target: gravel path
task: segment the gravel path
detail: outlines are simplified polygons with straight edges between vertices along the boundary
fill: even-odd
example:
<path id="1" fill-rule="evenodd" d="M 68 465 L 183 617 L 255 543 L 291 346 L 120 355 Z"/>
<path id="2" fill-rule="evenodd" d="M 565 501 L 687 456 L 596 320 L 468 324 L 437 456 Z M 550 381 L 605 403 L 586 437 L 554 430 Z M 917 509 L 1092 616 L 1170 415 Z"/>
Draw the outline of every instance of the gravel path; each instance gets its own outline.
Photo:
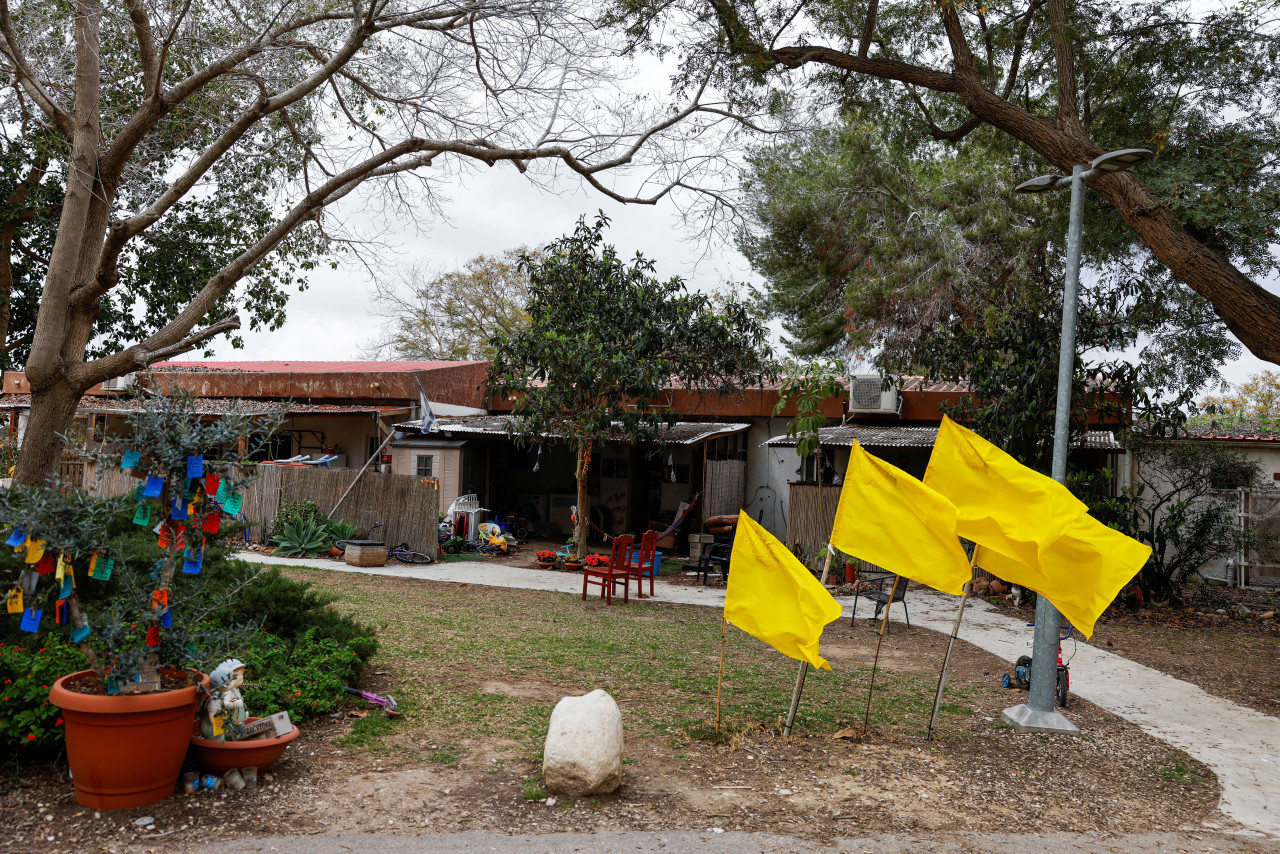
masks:
<path id="1" fill-rule="evenodd" d="M 1080 644 L 1072 661 L 1071 692 L 1141 727 L 1148 734 L 1190 754 L 1213 769 L 1222 787 L 1221 812 L 1254 831 L 1280 839 L 1280 719 L 1210 695 L 1196 686 L 1087 644 Z M 577 575 L 499 564 L 466 561 L 424 566 L 351 567 L 335 561 L 316 559 L 286 559 L 246 552 L 238 557 L 254 562 L 450 582 L 581 594 L 581 580 Z M 1001 614 L 981 599 L 973 599 L 968 607 L 959 637 L 1010 662 L 1031 651 L 1032 630 L 1019 621 Z M 912 624 L 950 633 L 959 599 L 929 590 L 913 591 L 906 597 Z M 654 601 L 718 607 L 723 606 L 724 590 L 670 584 L 657 581 Z M 859 616 L 870 615 L 871 603 L 859 601 Z M 853 598 L 841 598 L 847 616 L 852 612 Z M 901 606 L 894 606 L 890 618 L 900 620 L 903 614 Z"/>

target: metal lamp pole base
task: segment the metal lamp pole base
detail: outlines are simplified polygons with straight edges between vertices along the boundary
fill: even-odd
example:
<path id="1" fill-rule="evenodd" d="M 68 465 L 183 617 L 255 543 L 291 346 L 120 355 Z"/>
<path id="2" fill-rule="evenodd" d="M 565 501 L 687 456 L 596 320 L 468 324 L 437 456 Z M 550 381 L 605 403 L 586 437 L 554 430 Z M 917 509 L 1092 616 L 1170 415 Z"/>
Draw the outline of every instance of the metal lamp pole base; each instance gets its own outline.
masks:
<path id="1" fill-rule="evenodd" d="M 1079 728 L 1057 710 L 1048 712 L 1033 710 L 1027 703 L 1005 709 L 1002 713 L 1003 722 L 1011 724 L 1017 732 L 1034 732 L 1076 734 L 1080 732 Z"/>

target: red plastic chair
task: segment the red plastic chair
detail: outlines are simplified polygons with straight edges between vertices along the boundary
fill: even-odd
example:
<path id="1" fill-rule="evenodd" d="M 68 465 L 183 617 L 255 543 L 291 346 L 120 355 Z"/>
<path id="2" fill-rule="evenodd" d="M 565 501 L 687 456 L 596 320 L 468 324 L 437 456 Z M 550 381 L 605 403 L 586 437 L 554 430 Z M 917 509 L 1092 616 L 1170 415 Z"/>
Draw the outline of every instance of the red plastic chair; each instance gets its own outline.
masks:
<path id="1" fill-rule="evenodd" d="M 617 584 L 621 584 L 624 596 L 624 604 L 629 602 L 629 564 L 634 540 L 630 535 L 615 537 L 611 558 L 608 566 L 583 566 L 583 589 L 582 598 L 585 602 L 588 584 L 601 587 L 601 597 L 605 599 L 607 605 L 611 604 Z"/>
<path id="2" fill-rule="evenodd" d="M 650 582 L 650 596 L 654 596 L 654 577 L 656 573 L 656 545 L 658 536 L 656 531 L 647 531 L 642 535 L 639 551 L 632 551 L 632 559 L 628 561 L 628 577 L 636 579 L 638 598 L 645 598 L 642 589 L 643 579 L 647 575 Z"/>

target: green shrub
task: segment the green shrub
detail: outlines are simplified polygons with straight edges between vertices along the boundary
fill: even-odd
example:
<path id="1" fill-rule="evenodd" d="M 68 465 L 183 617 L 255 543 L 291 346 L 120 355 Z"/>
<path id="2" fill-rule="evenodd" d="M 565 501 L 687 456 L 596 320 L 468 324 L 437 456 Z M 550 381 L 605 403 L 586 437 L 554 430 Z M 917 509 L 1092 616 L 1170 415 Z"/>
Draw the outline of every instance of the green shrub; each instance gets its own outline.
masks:
<path id="1" fill-rule="evenodd" d="M 244 693 L 246 705 L 252 715 L 265 716 L 280 711 L 288 711 L 294 720 L 327 714 L 339 708 L 344 701 L 343 685 L 358 677 L 362 662 L 353 650 L 331 638 L 319 637 L 316 629 L 311 628 L 293 643 L 266 632 L 259 632 L 242 655 L 247 666 Z"/>
<path id="2" fill-rule="evenodd" d="M 66 674 L 86 669 L 88 665 L 83 654 L 74 646 L 57 637 L 40 640 L 48 645 L 30 648 L 20 645 L 0 645 L 0 750 L 10 755 L 23 751 L 35 751 L 62 743 L 63 735 L 61 711 L 48 701 L 50 688 L 55 680 Z"/>
<path id="3" fill-rule="evenodd" d="M 273 523 L 272 532 L 273 537 L 284 534 L 287 527 L 309 522 L 324 525 L 328 522 L 326 515 L 315 503 L 307 501 L 282 501 L 279 507 Z"/>
<path id="4" fill-rule="evenodd" d="M 254 619 L 264 631 L 287 640 L 300 637 L 311 628 L 317 638 L 331 639 L 352 649 L 363 662 L 377 651 L 376 629 L 329 607 L 339 597 L 316 589 L 311 583 L 287 578 L 276 568 L 269 568 L 259 573 L 252 582 L 241 590 L 236 601 L 214 615 L 221 624 L 233 625 Z M 225 576 L 228 584 L 238 576 L 238 567 L 248 566 L 241 561 L 227 560 L 213 570 Z"/>
<path id="5" fill-rule="evenodd" d="M 330 539 L 330 545 L 333 541 L 342 540 L 358 539 L 359 531 L 356 525 L 340 520 L 330 520 L 327 524 L 328 532 Z"/>

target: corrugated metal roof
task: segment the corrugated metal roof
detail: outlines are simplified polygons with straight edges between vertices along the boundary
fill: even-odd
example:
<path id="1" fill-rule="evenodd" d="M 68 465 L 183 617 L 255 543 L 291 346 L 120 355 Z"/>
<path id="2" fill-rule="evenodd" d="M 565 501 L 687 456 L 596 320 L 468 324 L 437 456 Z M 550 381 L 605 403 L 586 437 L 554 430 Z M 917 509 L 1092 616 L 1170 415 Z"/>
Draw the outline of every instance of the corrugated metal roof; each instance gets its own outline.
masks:
<path id="1" fill-rule="evenodd" d="M 932 448 L 939 428 L 932 426 L 879 426 L 854 424 L 835 427 L 819 428 L 819 441 L 825 447 L 851 447 L 855 441 L 866 447 L 893 448 Z M 1075 447 L 1095 451 L 1122 452 L 1124 448 L 1116 441 L 1113 431 L 1092 430 L 1085 434 L 1082 442 L 1077 440 Z M 769 439 L 764 445 L 779 447 L 795 447 L 798 441 L 785 435 Z"/>
<path id="2" fill-rule="evenodd" d="M 341 373 L 402 372 L 430 370 L 465 364 L 478 364 L 473 361 L 322 361 L 300 360 L 250 361 L 166 361 L 153 364 L 150 370 L 199 372 L 210 371 L 296 373 Z"/>
<path id="3" fill-rule="evenodd" d="M 199 415 L 221 415 L 228 411 L 234 404 L 238 404 L 241 411 L 248 414 L 267 414 L 275 412 L 285 405 L 283 401 L 221 398 L 198 398 L 195 413 Z M 291 415 L 325 415 L 378 414 L 390 412 L 404 412 L 408 410 L 407 406 L 348 405 L 294 403 L 288 407 Z M 131 397 L 97 397 L 85 396 L 77 406 L 77 415 L 124 415 L 142 409 L 139 401 Z M 27 394 L 0 394 L 0 411 L 7 410 L 30 409 L 31 396 Z"/>
<path id="4" fill-rule="evenodd" d="M 749 423 L 689 422 L 678 422 L 672 426 L 663 428 L 659 431 L 663 441 L 669 444 L 688 445 L 698 444 L 709 439 L 741 432 L 751 428 Z M 504 415 L 439 417 L 435 425 L 436 433 L 482 435 L 505 438 L 510 435 L 508 428 L 513 419 Z M 411 434 L 420 430 L 417 421 L 393 425 L 394 429 Z M 548 438 L 561 438 L 560 434 L 548 434 Z"/>
<path id="5" fill-rule="evenodd" d="M 1224 419 L 1192 419 L 1185 426 L 1188 439 L 1254 443 L 1273 443 L 1280 442 L 1280 424 L 1253 419 L 1228 420 Z"/>

